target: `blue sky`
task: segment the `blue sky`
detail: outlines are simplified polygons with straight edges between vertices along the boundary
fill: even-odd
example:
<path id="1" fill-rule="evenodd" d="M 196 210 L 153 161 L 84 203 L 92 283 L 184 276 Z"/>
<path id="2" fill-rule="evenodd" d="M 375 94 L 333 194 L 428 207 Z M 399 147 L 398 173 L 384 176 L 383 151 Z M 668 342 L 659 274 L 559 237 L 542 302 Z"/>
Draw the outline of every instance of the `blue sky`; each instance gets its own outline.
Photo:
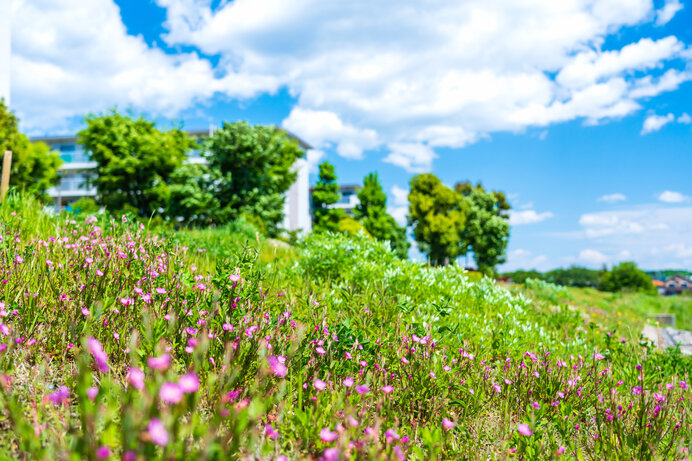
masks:
<path id="1" fill-rule="evenodd" d="M 236 120 L 284 126 L 314 145 L 310 161 L 331 160 L 343 183 L 359 183 L 368 172 L 377 170 L 389 195 L 391 212 L 404 220 L 408 182 L 416 172 L 431 171 L 449 185 L 467 179 L 507 193 L 514 208 L 506 269 L 529 268 L 547 269 L 573 264 L 595 267 L 633 259 L 645 268 L 692 268 L 692 150 L 692 3 L 680 0 L 572 0 L 566 1 L 481 0 L 428 2 L 413 0 L 405 4 L 390 1 L 272 0 L 13 0 L 12 108 L 22 117 L 22 128 L 32 134 L 55 134 L 77 130 L 84 114 L 116 106 L 146 113 L 165 126 L 174 121 L 194 129 Z"/>

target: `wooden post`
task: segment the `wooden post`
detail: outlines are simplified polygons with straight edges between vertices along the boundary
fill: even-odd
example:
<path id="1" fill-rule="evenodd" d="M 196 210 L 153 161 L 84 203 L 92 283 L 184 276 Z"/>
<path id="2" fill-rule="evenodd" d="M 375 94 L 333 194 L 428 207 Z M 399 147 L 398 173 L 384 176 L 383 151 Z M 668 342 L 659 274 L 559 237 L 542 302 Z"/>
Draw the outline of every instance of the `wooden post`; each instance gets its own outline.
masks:
<path id="1" fill-rule="evenodd" d="M 0 202 L 4 202 L 5 197 L 9 186 L 10 173 L 12 157 L 12 152 L 8 150 L 4 154 L 2 170 L 2 175 L 0 183 Z"/>

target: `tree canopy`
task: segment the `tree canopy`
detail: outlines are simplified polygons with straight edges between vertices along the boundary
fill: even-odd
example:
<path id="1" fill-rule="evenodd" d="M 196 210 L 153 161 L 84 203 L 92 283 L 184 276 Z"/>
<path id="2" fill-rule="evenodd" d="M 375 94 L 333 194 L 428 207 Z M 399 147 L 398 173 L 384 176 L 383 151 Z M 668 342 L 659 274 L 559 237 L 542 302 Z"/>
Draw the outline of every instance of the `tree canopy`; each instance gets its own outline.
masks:
<path id="1" fill-rule="evenodd" d="M 49 147 L 44 142 L 31 143 L 28 137 L 18 131 L 19 121 L 15 114 L 5 105 L 4 99 L 0 99 L 0 158 L 6 150 L 12 151 L 12 165 L 10 171 L 10 185 L 23 190 L 43 200 L 50 199 L 46 194 L 47 189 L 58 184 L 59 179 L 57 171 L 62 162 L 58 154 L 50 151 Z"/>
<path id="2" fill-rule="evenodd" d="M 644 272 L 637 267 L 636 263 L 632 262 L 623 262 L 615 266 L 611 270 L 604 273 L 601 277 L 598 288 L 603 291 L 615 292 L 620 291 L 637 291 L 649 293 L 656 293 L 656 289 L 653 285 L 650 277 Z"/>
<path id="3" fill-rule="evenodd" d="M 286 132 L 271 126 L 252 126 L 244 122 L 226 123 L 211 136 L 206 144 L 207 157 L 212 176 L 218 175 L 219 180 L 216 195 L 220 208 L 217 219 L 223 222 L 236 219 L 242 215 L 252 216 L 263 221 L 268 235 L 276 235 L 283 219 L 284 195 L 295 181 L 298 174 L 293 170 L 294 163 L 305 154 L 296 140 L 289 137 Z"/>
<path id="4" fill-rule="evenodd" d="M 354 213 L 368 233 L 378 240 L 389 241 L 393 252 L 400 258 L 405 259 L 408 255 L 408 251 L 410 244 L 406 235 L 406 228 L 399 225 L 393 217 L 387 212 L 386 205 L 387 197 L 381 186 L 377 173 L 373 172 L 365 177 L 363 187 L 358 190 L 358 196 L 359 202 L 355 208 Z"/>
<path id="5" fill-rule="evenodd" d="M 445 185 L 434 175 L 429 173 L 414 176 L 410 182 L 408 224 L 412 226 L 414 237 L 421 252 L 426 254 L 431 264 L 436 265 L 445 265 L 462 254 L 461 237 L 466 225 L 468 203 L 464 197 Z"/>
<path id="6" fill-rule="evenodd" d="M 167 206 L 170 195 L 170 182 L 172 173 L 182 165 L 188 151 L 194 147 L 194 143 L 188 135 L 179 129 L 161 131 L 156 128 L 155 124 L 141 117 L 134 119 L 114 111 L 101 115 L 89 115 L 85 120 L 87 127 L 78 133 L 78 140 L 89 152 L 92 160 L 96 163 L 95 175 L 88 180 L 97 190 L 96 202 L 111 210 L 131 211 L 142 217 L 149 217 L 155 212 L 162 212 Z"/>
<path id="7" fill-rule="evenodd" d="M 327 161 L 319 164 L 318 180 L 312 194 L 313 216 L 314 216 L 313 227 L 313 232 L 340 232 L 339 224 L 345 214 L 343 209 L 337 208 L 331 208 L 328 206 L 337 203 L 340 197 L 336 173 L 333 165 Z"/>

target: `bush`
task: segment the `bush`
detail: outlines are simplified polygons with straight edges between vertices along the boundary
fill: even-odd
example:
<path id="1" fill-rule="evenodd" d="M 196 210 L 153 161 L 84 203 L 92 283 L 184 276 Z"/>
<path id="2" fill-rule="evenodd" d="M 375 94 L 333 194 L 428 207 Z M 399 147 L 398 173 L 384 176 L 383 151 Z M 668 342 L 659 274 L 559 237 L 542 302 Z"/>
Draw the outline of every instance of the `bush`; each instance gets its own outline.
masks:
<path id="1" fill-rule="evenodd" d="M 654 294 L 656 290 L 652 283 L 651 278 L 638 268 L 634 262 L 625 262 L 613 267 L 613 269 L 603 274 L 598 285 L 600 290 L 612 292 L 621 291 L 636 291 Z"/>

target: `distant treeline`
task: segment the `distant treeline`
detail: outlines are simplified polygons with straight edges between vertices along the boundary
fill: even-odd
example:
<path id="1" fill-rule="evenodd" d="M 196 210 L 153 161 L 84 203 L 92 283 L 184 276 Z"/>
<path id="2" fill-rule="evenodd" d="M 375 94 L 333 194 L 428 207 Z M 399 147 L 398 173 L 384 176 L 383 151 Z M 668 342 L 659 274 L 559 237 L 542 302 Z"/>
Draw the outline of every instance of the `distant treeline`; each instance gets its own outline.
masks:
<path id="1" fill-rule="evenodd" d="M 513 282 L 523 284 L 528 279 L 538 279 L 564 286 L 596 288 L 603 291 L 614 292 L 623 291 L 635 291 L 651 293 L 657 293 L 652 283 L 652 276 L 639 269 L 634 262 L 623 262 L 609 270 L 604 266 L 600 271 L 577 266 L 572 266 L 565 269 L 561 268 L 543 273 L 533 270 L 520 270 L 502 274 Z M 679 273 L 679 271 L 662 271 Z"/>

